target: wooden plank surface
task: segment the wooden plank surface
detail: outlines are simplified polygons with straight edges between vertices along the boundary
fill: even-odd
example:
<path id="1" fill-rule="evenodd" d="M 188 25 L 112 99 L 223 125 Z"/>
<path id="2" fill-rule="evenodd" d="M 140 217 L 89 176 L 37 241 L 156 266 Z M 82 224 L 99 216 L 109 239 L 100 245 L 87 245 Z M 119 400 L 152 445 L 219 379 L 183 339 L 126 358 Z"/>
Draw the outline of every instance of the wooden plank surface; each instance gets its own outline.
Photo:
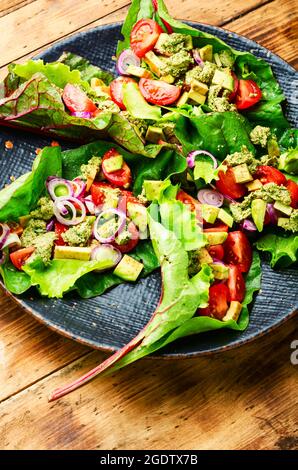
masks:
<path id="1" fill-rule="evenodd" d="M 173 448 L 181 449 L 224 448 L 278 449 L 298 447 L 295 423 L 294 367 L 290 362 L 290 343 L 294 338 L 295 320 L 290 321 L 272 335 L 249 346 L 211 358 L 174 362 L 160 362 L 145 360 L 122 371 L 114 377 L 96 380 L 83 389 L 55 404 L 48 404 L 46 398 L 51 389 L 63 384 L 102 360 L 104 355 L 65 339 L 45 328 L 23 312 L 8 298 L 1 296 L 0 304 L 0 449 L 45 449 L 114 448 L 122 449 Z M 31 56 L 51 43 L 76 31 L 90 28 L 100 24 L 122 20 L 127 12 L 129 0 L 87 0 L 83 2 L 76 0 L 5 0 L 0 3 L 0 60 L 2 65 L 12 60 Z M 225 2 L 214 0 L 198 4 L 193 0 L 168 0 L 169 11 L 176 17 L 220 25 L 256 40 L 293 64 L 297 64 L 295 34 L 297 30 L 297 7 L 294 0 L 259 1 L 255 0 L 232 0 Z"/>

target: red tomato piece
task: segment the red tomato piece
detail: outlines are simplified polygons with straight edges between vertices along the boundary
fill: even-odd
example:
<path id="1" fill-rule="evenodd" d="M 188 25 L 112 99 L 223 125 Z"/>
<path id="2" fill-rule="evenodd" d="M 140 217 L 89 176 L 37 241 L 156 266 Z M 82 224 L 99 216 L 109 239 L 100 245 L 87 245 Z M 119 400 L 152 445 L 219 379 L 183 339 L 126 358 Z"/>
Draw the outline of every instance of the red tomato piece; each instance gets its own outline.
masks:
<path id="1" fill-rule="evenodd" d="M 131 184 L 132 180 L 131 170 L 127 164 L 123 162 L 122 168 L 113 172 L 108 173 L 102 163 L 102 170 L 105 177 L 110 183 L 118 187 L 127 187 Z M 106 152 L 103 158 L 103 163 L 107 160 L 115 156 L 119 155 L 119 152 L 113 148 Z"/>
<path id="2" fill-rule="evenodd" d="M 160 35 L 163 31 L 157 22 L 151 19 L 140 19 L 134 26 L 131 32 L 130 38 L 130 42 L 131 48 L 136 55 L 141 58 L 145 56 L 146 53 L 153 49 Z"/>
<path id="3" fill-rule="evenodd" d="M 244 80 L 240 79 L 239 82 L 238 91 L 236 97 L 235 103 L 238 110 L 243 110 L 251 107 L 258 103 L 262 99 L 262 94 L 261 90 L 256 83 L 252 80 Z"/>
<path id="4" fill-rule="evenodd" d="M 203 224 L 203 222 L 200 204 L 197 200 L 182 190 L 179 190 L 177 194 L 176 199 L 178 200 L 188 207 L 191 211 L 196 212 L 196 217 L 197 221 L 201 224 Z"/>
<path id="5" fill-rule="evenodd" d="M 209 232 L 228 232 L 229 228 L 228 226 L 220 222 L 216 222 L 213 226 L 211 224 L 207 224 L 206 227 L 208 228 L 205 228 L 205 225 L 203 231 L 208 233 Z"/>
<path id="6" fill-rule="evenodd" d="M 236 183 L 234 175 L 232 168 L 228 168 L 226 172 L 220 170 L 218 174 L 219 178 L 216 182 L 216 189 L 224 195 L 229 197 L 233 199 L 238 199 L 242 197 L 246 194 L 246 187 L 242 184 Z"/>
<path id="7" fill-rule="evenodd" d="M 291 206 L 295 209 L 297 209 L 298 207 L 298 184 L 291 180 L 288 180 L 287 183 L 287 188 L 290 193 L 291 197 Z"/>
<path id="8" fill-rule="evenodd" d="M 229 265 L 229 277 L 227 283 L 227 288 L 228 286 L 230 296 L 229 297 L 231 301 L 235 301 L 242 302 L 244 298 L 245 294 L 245 283 L 244 278 L 240 270 L 237 266 L 231 265 Z"/>
<path id="9" fill-rule="evenodd" d="M 127 212 L 127 203 L 130 203 L 143 205 L 137 197 L 135 197 L 131 191 L 122 190 L 120 200 L 118 205 L 118 209 L 125 213 Z"/>
<path id="10" fill-rule="evenodd" d="M 277 169 L 273 167 L 264 165 L 260 165 L 257 169 L 254 175 L 254 177 L 260 180 L 262 184 L 273 183 L 277 184 L 278 185 L 282 185 L 287 186 L 287 180 L 283 173 L 282 173 Z"/>
<path id="11" fill-rule="evenodd" d="M 28 248 L 23 248 L 18 250 L 11 253 L 10 254 L 10 259 L 14 266 L 19 270 L 21 270 L 23 266 L 27 259 L 31 256 L 35 249 L 34 247 L 26 247 Z"/>
<path id="12" fill-rule="evenodd" d="M 166 30 L 169 34 L 173 33 L 173 29 L 169 23 L 165 20 L 162 17 L 161 20 L 163 23 L 166 29 Z M 156 12 L 158 11 L 158 5 L 157 0 L 152 0 L 153 5 Z"/>
<path id="13" fill-rule="evenodd" d="M 129 77 L 120 76 L 111 82 L 110 87 L 111 99 L 118 105 L 121 110 L 126 110 L 126 108 L 123 102 L 123 84 L 126 83 L 130 82 L 134 82 L 136 81 Z"/>
<path id="14" fill-rule="evenodd" d="M 106 188 L 111 188 L 111 187 L 108 183 L 102 182 L 94 182 L 90 188 L 92 200 L 96 206 L 99 206 L 105 203 L 105 194 L 103 189 Z"/>
<path id="15" fill-rule="evenodd" d="M 228 309 L 229 290 L 226 285 L 221 283 L 222 284 L 215 284 L 210 287 L 209 292 L 209 303 L 208 307 L 199 309 L 198 313 L 200 315 L 213 317 L 220 320 L 224 317 Z"/>
<path id="16" fill-rule="evenodd" d="M 211 245 L 208 249 L 208 251 L 211 257 L 218 260 L 222 260 L 224 257 L 224 250 L 222 245 Z"/>
<path id="17" fill-rule="evenodd" d="M 67 231 L 69 227 L 58 222 L 55 222 L 55 233 L 57 237 L 56 241 L 55 239 L 55 244 L 59 246 L 62 246 L 67 245 L 64 241 L 61 235 Z"/>
<path id="18" fill-rule="evenodd" d="M 139 83 L 139 87 L 141 92 L 144 97 L 148 102 L 153 104 L 162 106 L 171 104 L 175 102 L 179 98 L 181 91 L 180 87 L 173 85 L 167 83 L 161 80 L 154 80 L 150 79 L 142 78 Z"/>
<path id="19" fill-rule="evenodd" d="M 98 110 L 96 106 L 92 101 L 92 100 L 88 98 L 87 94 L 83 91 L 77 86 L 71 84 L 67 84 L 63 91 L 62 97 L 65 104 L 68 109 L 72 112 L 88 112 L 93 113 Z"/>
<path id="20" fill-rule="evenodd" d="M 235 73 L 232 71 L 231 70 L 231 74 L 234 80 L 234 88 L 232 92 L 230 93 L 229 97 L 229 101 L 232 102 L 233 102 L 237 94 L 239 85 L 239 80 Z"/>
<path id="21" fill-rule="evenodd" d="M 118 244 L 117 241 L 117 237 L 116 240 L 111 244 L 117 248 L 118 248 L 121 253 L 127 253 L 131 251 L 135 248 L 138 243 L 139 239 L 139 233 L 134 223 L 130 221 L 128 224 L 127 228 L 130 234 L 131 238 L 124 244 Z"/>
<path id="22" fill-rule="evenodd" d="M 238 266 L 241 272 L 248 272 L 251 265 L 252 259 L 252 250 L 249 241 L 247 237 L 243 232 L 239 231 L 229 232 L 227 238 L 224 244 L 225 257 L 224 258 L 226 263 Z"/>

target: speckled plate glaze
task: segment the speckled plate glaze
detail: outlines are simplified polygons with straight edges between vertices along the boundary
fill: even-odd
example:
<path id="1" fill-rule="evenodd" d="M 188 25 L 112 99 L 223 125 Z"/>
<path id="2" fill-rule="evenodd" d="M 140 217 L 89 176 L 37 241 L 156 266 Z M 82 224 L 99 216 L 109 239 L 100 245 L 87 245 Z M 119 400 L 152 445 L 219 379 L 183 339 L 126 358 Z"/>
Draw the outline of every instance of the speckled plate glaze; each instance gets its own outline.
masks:
<path id="1" fill-rule="evenodd" d="M 47 326 L 64 335 L 95 348 L 111 351 L 118 349 L 134 337 L 149 319 L 158 302 L 161 282 L 160 274 L 156 272 L 134 285 L 124 284 L 117 287 L 96 298 L 83 300 L 74 293 L 69 294 L 62 300 L 41 298 L 33 288 L 29 293 L 20 297 L 12 296 L 19 305 Z M 246 343 L 268 332 L 297 313 L 297 294 L 298 272 L 294 269 L 279 271 L 273 271 L 264 258 L 262 264 L 263 271 L 262 288 L 252 305 L 250 325 L 245 332 L 239 333 L 228 330 L 224 330 L 202 334 L 180 340 L 162 350 L 157 357 L 174 358 L 196 356 L 218 352 Z M 114 72 L 115 64 L 112 60 L 120 33 L 121 23 L 99 27 L 73 36 L 56 44 L 38 56 L 46 61 L 55 61 L 64 50 L 71 51 L 86 57 L 93 63 Z M 188 23 L 209 33 L 216 35 L 238 50 L 251 52 L 269 62 L 287 97 L 287 116 L 293 126 L 298 125 L 298 100 L 297 96 L 298 80 L 295 70 L 280 58 L 251 40 L 219 28 L 197 23 Z M 10 175 L 17 177 L 30 169 L 35 153 L 35 149 L 49 144 L 49 139 L 19 131 L 1 128 L 0 133 L 0 148 L 4 150 L 4 141 L 13 140 L 14 149 L 2 151 L 0 162 L 0 187 L 9 182 Z M 63 148 L 70 148 L 66 143 Z"/>

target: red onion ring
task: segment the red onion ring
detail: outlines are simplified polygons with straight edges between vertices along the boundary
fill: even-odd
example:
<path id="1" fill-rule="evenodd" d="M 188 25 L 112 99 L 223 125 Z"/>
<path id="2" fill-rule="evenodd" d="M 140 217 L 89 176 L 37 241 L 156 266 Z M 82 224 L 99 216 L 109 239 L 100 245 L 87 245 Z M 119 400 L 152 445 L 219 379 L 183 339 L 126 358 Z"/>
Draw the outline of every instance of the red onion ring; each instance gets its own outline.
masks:
<path id="1" fill-rule="evenodd" d="M 86 215 L 86 209 L 82 201 L 76 198 L 72 197 L 61 197 L 56 199 L 54 202 L 54 213 L 58 221 L 59 222 L 67 226 L 76 225 L 80 223 L 85 219 Z M 81 211 L 81 215 L 77 217 L 77 212 L 78 210 L 76 206 L 79 206 L 79 210 Z M 64 216 L 68 214 L 71 214 L 71 218 L 67 220 Z"/>
<path id="2" fill-rule="evenodd" d="M 71 197 L 74 195 L 73 192 L 73 187 L 70 181 L 69 181 L 65 179 L 53 176 L 47 178 L 46 185 L 49 194 L 54 202 L 57 198 L 66 197 Z M 58 186 L 63 186 L 68 190 L 68 194 L 57 196 L 55 192 Z"/>
<path id="3" fill-rule="evenodd" d="M 224 200 L 224 196 L 220 193 L 217 191 L 210 189 L 203 189 L 198 192 L 198 193 L 197 197 L 199 201 L 199 202 L 217 207 L 221 207 L 223 204 Z"/>
<path id="4" fill-rule="evenodd" d="M 109 243 L 115 240 L 116 237 L 120 234 L 124 227 L 126 222 L 126 214 L 121 211 L 120 210 L 111 208 L 104 211 L 100 213 L 95 222 L 93 230 L 93 234 L 96 239 L 102 243 Z M 107 237 L 101 237 L 98 231 L 98 226 L 101 219 L 109 214 L 115 216 L 119 217 L 119 221 L 116 222 L 117 226 L 117 227 L 114 233 Z M 106 222 L 109 220 L 111 219 L 107 219 Z"/>
<path id="5" fill-rule="evenodd" d="M 87 208 L 88 212 L 92 215 L 99 215 L 102 209 L 102 205 L 97 206 L 93 201 L 91 195 L 88 196 L 84 198 L 84 202 Z"/>
<path id="6" fill-rule="evenodd" d="M 53 218 L 51 219 L 47 222 L 46 229 L 47 232 L 52 231 L 54 229 L 55 223 L 54 219 Z"/>
<path id="7" fill-rule="evenodd" d="M 135 67 L 140 67 L 141 63 L 140 59 L 134 53 L 131 49 L 126 49 L 119 55 L 116 66 L 117 70 L 120 75 L 127 75 L 127 70 L 130 65 L 137 66 Z"/>
<path id="8" fill-rule="evenodd" d="M 97 246 L 92 250 L 91 255 L 91 260 L 102 261 L 104 262 L 105 260 L 110 261 L 111 259 L 111 263 L 107 266 L 102 269 L 95 270 L 97 271 L 95 272 L 103 271 L 107 269 L 113 268 L 115 266 L 119 263 L 122 257 L 122 255 L 120 251 L 115 247 L 109 244 L 106 244 Z"/>
<path id="9" fill-rule="evenodd" d="M 79 118 L 90 119 L 92 118 L 92 113 L 87 111 L 76 111 L 71 113 L 71 116 L 74 116 Z"/>
<path id="10" fill-rule="evenodd" d="M 197 150 L 189 152 L 189 153 L 187 157 L 187 163 L 189 167 L 189 168 L 193 168 L 195 165 L 195 157 L 198 155 L 206 155 L 210 157 L 212 159 L 213 163 L 213 168 L 216 169 L 218 165 L 216 158 L 209 152 L 204 150 Z"/>
<path id="11" fill-rule="evenodd" d="M 193 49 L 193 57 L 196 62 L 199 66 L 203 68 L 204 67 L 204 63 L 200 56 L 198 49 Z"/>
<path id="12" fill-rule="evenodd" d="M 1 230 L 0 237 L 0 251 L 4 246 L 5 242 L 6 242 L 8 237 L 10 233 L 10 229 L 8 225 L 6 224 L 0 223 L 0 232 Z"/>
<path id="13" fill-rule="evenodd" d="M 257 228 L 253 221 L 249 220 L 250 219 L 246 219 L 240 224 L 241 229 L 251 232 L 253 232 L 257 231 Z"/>
<path id="14" fill-rule="evenodd" d="M 86 189 L 86 184 L 81 178 L 77 177 L 78 178 L 73 179 L 71 183 L 73 187 L 73 196 L 79 198 L 83 197 Z"/>
<path id="15" fill-rule="evenodd" d="M 13 232 L 9 234 L 4 244 L 3 245 L 2 249 L 6 248 L 7 246 L 8 248 L 15 247 L 21 247 L 21 242 L 19 236 L 15 233 Z"/>
<path id="16" fill-rule="evenodd" d="M 278 215 L 276 209 L 275 209 L 273 204 L 269 203 L 267 203 L 267 205 L 266 210 L 270 218 L 270 222 L 274 225 L 276 225 L 278 220 Z"/>

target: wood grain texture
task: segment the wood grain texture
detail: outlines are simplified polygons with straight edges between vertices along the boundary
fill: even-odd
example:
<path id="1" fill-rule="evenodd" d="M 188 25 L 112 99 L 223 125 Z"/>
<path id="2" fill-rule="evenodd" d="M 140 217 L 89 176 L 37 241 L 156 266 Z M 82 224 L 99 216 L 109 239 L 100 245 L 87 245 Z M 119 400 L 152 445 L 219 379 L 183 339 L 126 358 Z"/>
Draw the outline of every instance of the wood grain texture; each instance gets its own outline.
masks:
<path id="1" fill-rule="evenodd" d="M 11 12 L 16 10 L 21 7 L 33 2 L 34 0 L 1 0 L 0 5 L 0 17 L 6 15 Z"/>
<path id="2" fill-rule="evenodd" d="M 142 360 L 110 377 L 98 378 L 81 389 L 55 403 L 47 404 L 47 396 L 52 389 L 73 379 L 97 364 L 103 357 L 102 353 L 94 352 L 27 389 L 0 405 L 0 440 L 3 449 L 175 449 L 276 449 L 297 447 L 298 436 L 294 432 L 296 425 L 297 395 L 295 391 L 295 371 L 290 362 L 290 343 L 295 337 L 293 320 L 277 332 L 248 346 L 213 357 L 181 361 L 164 361 Z"/>

